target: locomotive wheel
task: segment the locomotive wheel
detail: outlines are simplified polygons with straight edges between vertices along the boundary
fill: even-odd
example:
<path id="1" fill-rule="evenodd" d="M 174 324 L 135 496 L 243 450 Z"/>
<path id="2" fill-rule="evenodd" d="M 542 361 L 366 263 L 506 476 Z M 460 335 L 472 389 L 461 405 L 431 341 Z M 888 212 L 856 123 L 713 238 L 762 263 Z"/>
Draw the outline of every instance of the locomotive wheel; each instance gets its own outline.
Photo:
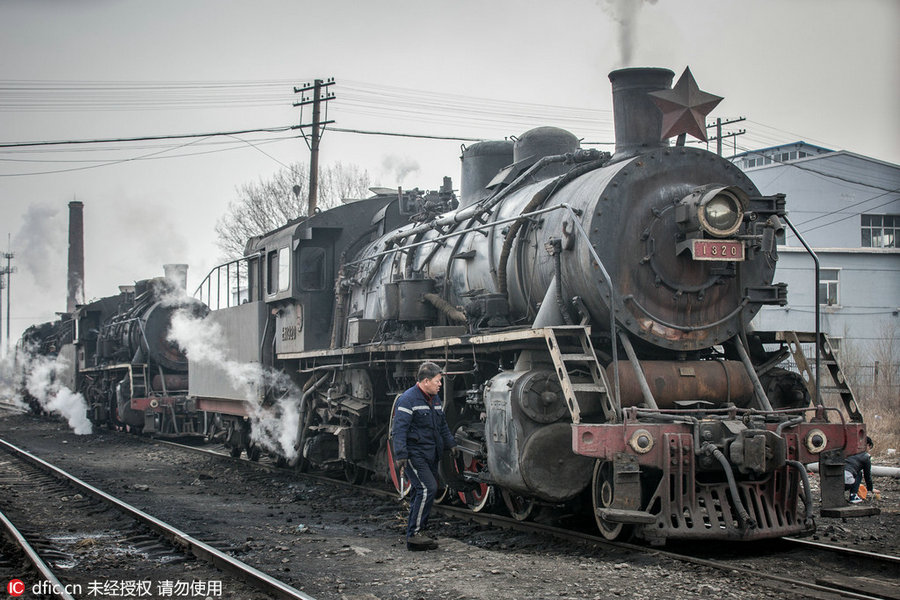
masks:
<path id="1" fill-rule="evenodd" d="M 301 473 L 304 473 L 308 472 L 310 468 L 310 464 L 308 460 L 298 453 L 298 455 L 293 459 L 288 460 L 288 467 L 292 468 Z"/>
<path id="2" fill-rule="evenodd" d="M 513 518 L 519 521 L 523 521 L 529 518 L 535 506 L 534 499 L 525 497 L 514 493 L 504 489 L 500 492 L 505 505 Z"/>
<path id="3" fill-rule="evenodd" d="M 254 462 L 258 462 L 261 455 L 261 451 L 260 447 L 253 443 L 247 450 L 247 455 L 249 459 Z"/>
<path id="4" fill-rule="evenodd" d="M 631 535 L 634 526 L 607 521 L 598 516 L 596 512 L 598 508 L 608 508 L 612 506 L 615 496 L 615 489 L 613 469 L 613 463 L 609 461 L 602 461 L 598 460 L 595 465 L 592 487 L 593 509 L 598 528 L 603 537 L 609 540 L 624 539 Z"/>
<path id="5" fill-rule="evenodd" d="M 459 498 L 468 508 L 474 512 L 478 512 L 484 509 L 488 504 L 491 498 L 493 487 L 485 483 L 478 483 L 470 490 L 458 492 Z M 483 462 L 473 457 L 464 470 L 475 473 L 481 472 L 484 468 Z"/>
<path id="6" fill-rule="evenodd" d="M 349 461 L 344 461 L 343 466 L 345 480 L 355 485 L 365 482 L 368 477 L 368 470 L 356 464 Z"/>
<path id="7" fill-rule="evenodd" d="M 389 474 L 395 489 L 401 498 L 406 497 L 411 488 L 411 483 L 404 477 L 402 477 L 395 463 L 390 439 L 387 440 L 387 454 Z"/>
<path id="8" fill-rule="evenodd" d="M 389 423 L 387 443 L 387 459 L 390 478 L 401 499 L 406 497 L 410 490 L 411 485 L 405 477 L 402 477 L 395 463 L 393 452 L 391 435 L 393 431 L 393 422 L 396 411 L 396 407 L 400 394 L 395 397 L 393 404 Z"/>
<path id="9" fill-rule="evenodd" d="M 435 499 L 435 503 L 442 504 L 446 502 L 452 498 L 452 495 L 450 493 L 449 486 L 443 485 L 437 490 Z"/>

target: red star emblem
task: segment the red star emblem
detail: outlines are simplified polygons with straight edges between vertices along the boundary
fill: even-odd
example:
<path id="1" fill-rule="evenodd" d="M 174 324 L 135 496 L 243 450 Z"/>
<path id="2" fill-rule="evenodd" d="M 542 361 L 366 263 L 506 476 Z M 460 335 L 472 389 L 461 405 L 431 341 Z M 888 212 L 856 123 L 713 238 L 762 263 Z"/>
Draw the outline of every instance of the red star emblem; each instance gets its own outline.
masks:
<path id="1" fill-rule="evenodd" d="M 666 139 L 681 134 L 688 133 L 701 140 L 707 141 L 705 121 L 706 117 L 718 104 L 723 98 L 700 90 L 688 66 L 672 90 L 665 90 L 649 93 L 653 100 L 663 113 L 662 131 L 661 139 Z"/>

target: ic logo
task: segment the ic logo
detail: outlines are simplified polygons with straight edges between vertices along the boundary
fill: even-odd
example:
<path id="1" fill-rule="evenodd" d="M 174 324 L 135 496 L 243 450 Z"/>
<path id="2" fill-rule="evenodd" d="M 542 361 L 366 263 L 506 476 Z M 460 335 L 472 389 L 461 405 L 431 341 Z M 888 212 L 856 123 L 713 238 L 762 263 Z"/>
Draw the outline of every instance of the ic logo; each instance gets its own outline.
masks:
<path id="1" fill-rule="evenodd" d="M 19 579 L 14 579 L 9 581 L 7 589 L 9 595 L 15 597 L 21 596 L 24 592 L 25 588 L 25 585 L 23 581 Z"/>

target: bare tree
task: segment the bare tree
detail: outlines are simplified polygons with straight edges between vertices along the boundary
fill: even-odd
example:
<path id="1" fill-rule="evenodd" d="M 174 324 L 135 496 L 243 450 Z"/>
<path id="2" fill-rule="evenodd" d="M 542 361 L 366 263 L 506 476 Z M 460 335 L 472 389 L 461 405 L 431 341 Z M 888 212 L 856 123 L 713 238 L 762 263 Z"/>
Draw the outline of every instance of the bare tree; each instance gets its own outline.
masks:
<path id="1" fill-rule="evenodd" d="M 307 210 L 309 176 L 307 166 L 295 163 L 276 172 L 271 178 L 245 184 L 237 188 L 237 198 L 229 203 L 228 211 L 217 222 L 218 245 L 228 259 L 242 256 L 247 240 L 251 237 L 266 233 L 284 225 L 289 221 L 305 215 Z M 325 210 L 338 204 L 342 198 L 361 198 L 367 196 L 370 183 L 368 172 L 357 166 L 338 162 L 322 168 L 319 177 L 318 210 Z"/>

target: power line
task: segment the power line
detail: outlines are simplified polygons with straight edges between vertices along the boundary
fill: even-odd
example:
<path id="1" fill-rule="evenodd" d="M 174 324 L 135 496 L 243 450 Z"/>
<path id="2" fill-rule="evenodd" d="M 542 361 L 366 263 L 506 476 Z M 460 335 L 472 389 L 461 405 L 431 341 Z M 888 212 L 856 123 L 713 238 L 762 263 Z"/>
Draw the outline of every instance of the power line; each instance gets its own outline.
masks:
<path id="1" fill-rule="evenodd" d="M 273 133 L 288 131 L 295 128 L 294 126 L 283 126 L 277 127 L 259 128 L 231 131 L 191 134 L 172 134 L 153 136 L 144 136 L 125 138 L 115 138 L 80 140 L 67 140 L 0 143 L 0 148 L 11 148 L 84 144 L 103 143 L 113 143 L 141 141 L 163 140 L 223 136 L 229 136 L 260 132 Z"/>
<path id="2" fill-rule="evenodd" d="M 442 136 L 419 134 L 365 130 L 330 127 L 327 129 L 335 132 L 360 134 L 367 135 L 371 135 L 428 139 L 452 141 L 467 141 L 476 142 L 483 141 L 485 138 L 476 138 L 453 136 Z"/>
<path id="3" fill-rule="evenodd" d="M 853 218 L 859 216 L 862 212 L 858 212 L 828 223 L 825 223 L 805 230 L 804 232 L 806 233 L 841 222 L 845 220 Z M 875 210 L 883 207 L 893 203 L 897 201 L 897 199 L 892 199 L 882 204 L 872 207 L 870 207 L 866 210 Z"/>

